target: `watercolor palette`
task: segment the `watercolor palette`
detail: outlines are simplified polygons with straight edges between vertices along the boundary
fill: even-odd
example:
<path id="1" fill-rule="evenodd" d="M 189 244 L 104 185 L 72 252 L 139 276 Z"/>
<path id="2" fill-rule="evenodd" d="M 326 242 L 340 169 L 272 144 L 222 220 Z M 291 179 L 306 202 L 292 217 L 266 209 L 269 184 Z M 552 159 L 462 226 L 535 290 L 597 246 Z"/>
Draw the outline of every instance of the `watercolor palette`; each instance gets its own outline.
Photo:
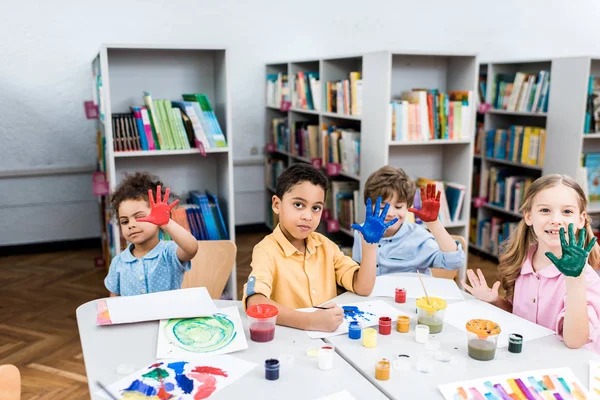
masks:
<path id="1" fill-rule="evenodd" d="M 446 400 L 466 400 L 470 399 L 481 400 L 511 400 L 515 399 L 538 400 L 545 400 L 550 399 L 554 400 L 571 399 L 579 400 L 590 399 L 589 395 L 580 382 L 568 368 L 553 369 L 530 371 L 490 377 L 486 378 L 440 385 L 439 388 Z"/>

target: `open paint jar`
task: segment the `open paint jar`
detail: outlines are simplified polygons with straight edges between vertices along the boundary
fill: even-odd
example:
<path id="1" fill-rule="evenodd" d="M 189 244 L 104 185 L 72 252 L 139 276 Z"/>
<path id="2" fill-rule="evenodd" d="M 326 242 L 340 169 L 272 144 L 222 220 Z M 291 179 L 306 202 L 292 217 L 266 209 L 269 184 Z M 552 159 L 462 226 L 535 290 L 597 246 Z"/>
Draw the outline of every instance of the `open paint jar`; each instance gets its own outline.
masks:
<path id="1" fill-rule="evenodd" d="M 468 345 L 468 354 L 471 358 L 482 361 L 492 360 L 495 356 L 498 338 L 501 331 L 500 326 L 496 323 L 492 321 L 483 319 L 472 319 L 467 322 L 466 326 Z"/>
<path id="2" fill-rule="evenodd" d="M 274 339 L 275 332 L 276 320 L 278 314 L 278 310 L 275 306 L 267 304 L 258 304 L 250 307 L 246 311 L 249 321 L 250 339 L 255 342 L 268 342 Z"/>
<path id="3" fill-rule="evenodd" d="M 443 328 L 444 316 L 447 305 L 446 301 L 437 297 L 421 297 L 416 300 L 416 304 L 418 312 L 418 324 L 429 326 L 429 334 L 436 334 L 441 332 Z"/>

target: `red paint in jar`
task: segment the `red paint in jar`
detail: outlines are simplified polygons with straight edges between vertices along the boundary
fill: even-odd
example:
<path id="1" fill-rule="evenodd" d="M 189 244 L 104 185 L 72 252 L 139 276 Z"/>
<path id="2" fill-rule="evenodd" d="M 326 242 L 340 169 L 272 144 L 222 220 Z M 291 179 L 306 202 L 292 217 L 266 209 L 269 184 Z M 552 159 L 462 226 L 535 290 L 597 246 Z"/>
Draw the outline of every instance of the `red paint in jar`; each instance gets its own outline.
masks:
<path id="1" fill-rule="evenodd" d="M 379 334 L 384 335 L 389 335 L 391 334 L 392 326 L 392 319 L 389 317 L 380 317 L 379 320 Z"/>
<path id="2" fill-rule="evenodd" d="M 275 333 L 275 326 L 270 323 L 265 323 L 259 322 L 251 325 L 249 329 L 250 333 L 251 340 L 255 342 L 268 342 L 274 339 Z"/>
<path id="3" fill-rule="evenodd" d="M 405 303 L 406 301 L 406 290 L 403 288 L 399 288 L 395 289 L 395 302 L 398 303 Z"/>

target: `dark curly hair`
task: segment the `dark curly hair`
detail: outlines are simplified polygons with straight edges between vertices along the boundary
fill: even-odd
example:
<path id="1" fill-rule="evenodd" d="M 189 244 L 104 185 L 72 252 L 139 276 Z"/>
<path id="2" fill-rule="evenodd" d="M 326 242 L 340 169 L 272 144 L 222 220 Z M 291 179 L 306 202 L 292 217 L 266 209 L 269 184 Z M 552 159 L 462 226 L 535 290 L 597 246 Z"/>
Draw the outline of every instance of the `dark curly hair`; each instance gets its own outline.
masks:
<path id="1" fill-rule="evenodd" d="M 118 210 L 121 203 L 127 200 L 144 200 L 149 202 L 148 194 L 148 190 L 151 190 L 155 196 L 157 187 L 160 184 L 163 197 L 166 189 L 162 181 L 157 177 L 147 172 L 137 172 L 134 174 L 125 174 L 121 182 L 113 193 L 110 198 L 110 204 L 112 212 L 118 217 Z"/>
<path id="2" fill-rule="evenodd" d="M 292 189 L 297 184 L 307 181 L 322 188 L 325 193 L 327 193 L 328 181 L 325 175 L 310 164 L 306 163 L 297 163 L 286 169 L 277 179 L 277 183 L 275 191 L 275 195 L 281 199 L 282 199 L 284 194 Z"/>

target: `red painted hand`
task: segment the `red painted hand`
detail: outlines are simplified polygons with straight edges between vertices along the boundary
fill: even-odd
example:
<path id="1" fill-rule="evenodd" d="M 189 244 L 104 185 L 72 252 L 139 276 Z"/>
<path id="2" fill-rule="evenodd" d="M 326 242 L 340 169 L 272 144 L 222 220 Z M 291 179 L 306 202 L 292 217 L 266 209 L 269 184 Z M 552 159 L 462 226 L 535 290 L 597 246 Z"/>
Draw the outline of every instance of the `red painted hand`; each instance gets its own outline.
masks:
<path id="1" fill-rule="evenodd" d="M 424 222 L 432 222 L 438 219 L 438 217 L 440 206 L 440 198 L 441 192 L 438 190 L 436 194 L 436 187 L 435 183 L 428 183 L 426 189 L 423 187 L 420 188 L 421 198 L 421 209 L 409 208 L 408 211 L 412 212 Z"/>
<path id="2" fill-rule="evenodd" d="M 178 204 L 179 200 L 174 201 L 171 205 L 167 204 L 168 199 L 170 192 L 170 188 L 166 189 L 164 198 L 165 199 L 161 200 L 161 186 L 159 185 L 156 192 L 156 204 L 154 201 L 152 190 L 148 190 L 148 194 L 150 205 L 151 210 L 150 214 L 146 217 L 140 218 L 136 220 L 139 222 L 149 222 L 159 226 L 165 225 L 169 222 L 170 218 L 170 213 L 173 208 Z"/>

